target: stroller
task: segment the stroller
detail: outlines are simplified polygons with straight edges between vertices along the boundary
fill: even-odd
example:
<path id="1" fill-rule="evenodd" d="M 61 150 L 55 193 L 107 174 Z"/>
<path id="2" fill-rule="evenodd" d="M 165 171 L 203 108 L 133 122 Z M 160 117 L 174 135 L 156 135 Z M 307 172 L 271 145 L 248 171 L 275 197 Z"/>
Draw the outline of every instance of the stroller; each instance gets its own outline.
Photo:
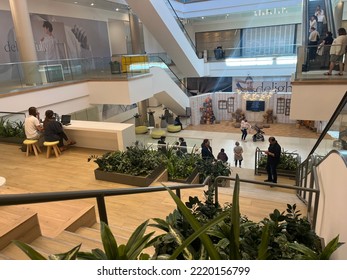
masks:
<path id="1" fill-rule="evenodd" d="M 253 129 L 257 132 L 253 135 L 252 140 L 253 138 L 253 142 L 259 141 L 263 141 L 265 140 L 264 137 L 264 133 L 265 135 L 264 131 L 262 131 L 257 125 L 253 125 L 255 126 L 252 126 L 252 130 Z"/>

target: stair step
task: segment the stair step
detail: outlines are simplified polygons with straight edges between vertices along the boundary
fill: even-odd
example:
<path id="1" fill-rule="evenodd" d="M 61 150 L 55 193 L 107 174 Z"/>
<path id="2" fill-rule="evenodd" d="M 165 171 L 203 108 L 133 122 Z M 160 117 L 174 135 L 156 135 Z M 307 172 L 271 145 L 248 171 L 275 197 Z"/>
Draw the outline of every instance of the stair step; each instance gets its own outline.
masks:
<path id="1" fill-rule="evenodd" d="M 76 233 L 89 238 L 101 241 L 100 224 L 97 224 L 97 228 L 94 228 L 82 227 L 76 230 L 75 233 Z M 128 240 L 129 239 L 123 236 L 115 235 L 111 228 L 111 230 L 115 238 L 118 245 L 125 244 L 127 243 Z"/>
<path id="2" fill-rule="evenodd" d="M 72 244 L 72 248 L 77 245 L 82 244 L 81 249 L 79 250 L 90 252 L 91 250 L 96 248 L 103 249 L 103 246 L 100 237 L 96 239 L 87 237 L 86 236 L 75 233 L 73 232 L 65 231 L 61 233 L 56 237 L 55 236 L 55 240 L 60 241 L 67 242 L 71 244 Z"/>
<path id="3" fill-rule="evenodd" d="M 24 242 L 30 242 L 40 236 L 41 236 L 41 231 L 37 214 L 32 212 L 27 212 L 14 221 L 6 226 L 2 226 L 0 229 L 0 250 L 4 248 L 9 244 L 10 244 L 12 240 L 20 240 Z"/>

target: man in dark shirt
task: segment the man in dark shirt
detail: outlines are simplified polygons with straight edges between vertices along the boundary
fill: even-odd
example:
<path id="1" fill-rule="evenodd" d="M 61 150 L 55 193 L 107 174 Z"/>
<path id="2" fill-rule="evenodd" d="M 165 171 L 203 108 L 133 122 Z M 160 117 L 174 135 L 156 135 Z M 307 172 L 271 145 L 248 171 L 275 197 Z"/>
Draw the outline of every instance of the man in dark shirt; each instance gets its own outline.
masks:
<path id="1" fill-rule="evenodd" d="M 165 143 L 166 138 L 165 136 L 161 136 L 160 140 L 158 142 L 158 151 L 160 151 L 164 153 L 168 152 L 167 151 L 166 142 Z"/>
<path id="2" fill-rule="evenodd" d="M 270 144 L 267 151 L 265 152 L 267 155 L 267 163 L 266 170 L 267 168 L 268 179 L 264 181 L 266 182 L 270 182 L 277 183 L 277 166 L 280 160 L 281 152 L 281 147 L 278 143 L 275 137 L 269 137 L 269 142 Z"/>

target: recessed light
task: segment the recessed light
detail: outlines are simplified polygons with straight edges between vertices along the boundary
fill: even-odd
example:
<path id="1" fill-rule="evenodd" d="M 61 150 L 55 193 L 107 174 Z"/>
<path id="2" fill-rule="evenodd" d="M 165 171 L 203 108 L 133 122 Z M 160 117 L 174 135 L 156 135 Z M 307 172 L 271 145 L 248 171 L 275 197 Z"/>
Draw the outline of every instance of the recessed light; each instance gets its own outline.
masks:
<path id="1" fill-rule="evenodd" d="M 119 11 L 119 8 L 116 8 L 116 11 Z"/>
<path id="2" fill-rule="evenodd" d="M 76 2 L 75 0 L 74 4 L 78 4 L 77 0 Z"/>
<path id="3" fill-rule="evenodd" d="M 92 3 L 91 2 L 90 6 L 94 6 L 96 4 Z"/>

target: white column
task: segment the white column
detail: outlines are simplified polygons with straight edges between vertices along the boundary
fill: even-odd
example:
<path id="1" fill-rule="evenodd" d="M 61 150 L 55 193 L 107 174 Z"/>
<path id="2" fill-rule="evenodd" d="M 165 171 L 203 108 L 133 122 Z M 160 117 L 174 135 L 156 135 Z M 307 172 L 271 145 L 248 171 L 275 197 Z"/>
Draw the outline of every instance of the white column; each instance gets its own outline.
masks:
<path id="1" fill-rule="evenodd" d="M 22 67 L 24 74 L 24 79 L 25 83 L 30 85 L 35 84 L 41 83 L 41 79 L 38 70 L 37 56 L 35 46 L 31 23 L 27 4 L 27 0 L 9 0 L 10 7 L 14 26 L 19 53 L 20 58 L 22 63 Z"/>

